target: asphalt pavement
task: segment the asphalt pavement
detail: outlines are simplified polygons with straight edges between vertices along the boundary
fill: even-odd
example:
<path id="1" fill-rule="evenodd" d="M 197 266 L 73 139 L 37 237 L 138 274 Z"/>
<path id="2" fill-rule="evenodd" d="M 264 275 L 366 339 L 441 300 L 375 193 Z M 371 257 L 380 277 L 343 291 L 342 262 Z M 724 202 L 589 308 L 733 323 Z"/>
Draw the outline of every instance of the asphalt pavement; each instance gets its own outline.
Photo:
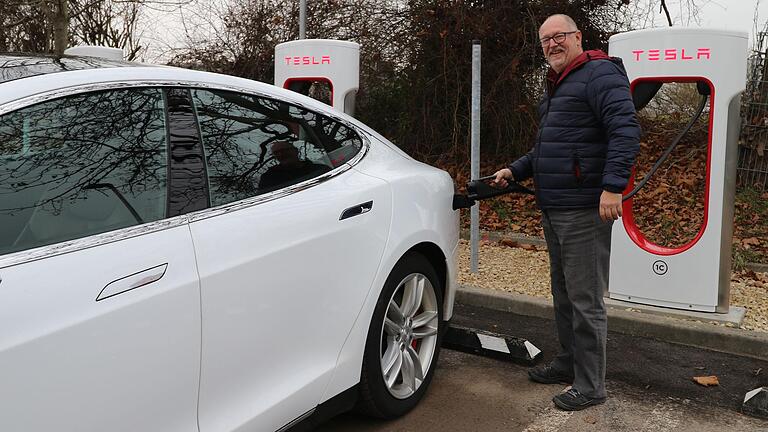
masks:
<path id="1" fill-rule="evenodd" d="M 687 399 L 697 405 L 739 410 L 746 392 L 760 386 L 768 386 L 768 361 L 670 343 L 654 339 L 628 335 L 611 331 L 610 326 L 607 347 L 607 376 L 609 380 L 621 382 L 643 390 L 660 392 L 666 396 Z M 556 353 L 558 346 L 554 321 L 540 318 L 518 315 L 458 303 L 454 322 L 458 325 L 526 338 L 543 351 L 542 363 L 549 363 Z M 718 376 L 720 385 L 715 387 L 704 387 L 693 382 L 692 376 Z"/>
<path id="2" fill-rule="evenodd" d="M 768 432 L 768 421 L 742 415 L 739 411 L 745 392 L 760 386 L 768 386 L 768 361 L 728 354 L 609 331 L 607 382 L 609 398 L 605 405 L 574 413 L 560 411 L 553 406 L 551 398 L 563 389 L 563 385 L 539 385 L 527 380 L 527 367 L 449 350 L 443 350 L 430 391 L 418 407 L 402 419 L 388 422 L 378 421 L 350 413 L 339 416 L 321 427 L 318 431 L 518 431 L 526 432 L 615 431 L 645 432 L 650 431 L 708 432 L 735 431 Z M 528 339 L 544 352 L 542 362 L 549 362 L 557 350 L 554 322 L 543 318 L 530 317 L 457 303 L 455 324 Z M 703 387 L 693 382 L 692 376 L 716 375 L 721 383 L 718 387 Z"/>

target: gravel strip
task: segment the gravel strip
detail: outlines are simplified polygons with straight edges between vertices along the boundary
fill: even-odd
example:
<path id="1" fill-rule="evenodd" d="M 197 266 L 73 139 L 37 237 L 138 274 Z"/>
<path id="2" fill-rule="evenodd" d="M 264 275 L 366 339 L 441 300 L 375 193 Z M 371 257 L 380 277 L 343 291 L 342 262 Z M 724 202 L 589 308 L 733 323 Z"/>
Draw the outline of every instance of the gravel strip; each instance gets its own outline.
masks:
<path id="1" fill-rule="evenodd" d="M 469 273 L 470 261 L 470 248 L 468 240 L 461 240 L 459 248 L 459 283 L 464 285 L 510 292 L 551 299 L 549 279 L 549 264 L 547 252 L 533 246 L 523 245 L 512 247 L 500 243 L 484 240 L 480 242 L 478 273 L 474 274 Z M 731 305 L 744 307 L 746 311 L 745 319 L 740 328 L 746 330 L 768 332 L 768 274 L 749 272 L 734 275 L 731 284 Z M 718 323 L 712 322 L 713 325 L 724 325 Z"/>

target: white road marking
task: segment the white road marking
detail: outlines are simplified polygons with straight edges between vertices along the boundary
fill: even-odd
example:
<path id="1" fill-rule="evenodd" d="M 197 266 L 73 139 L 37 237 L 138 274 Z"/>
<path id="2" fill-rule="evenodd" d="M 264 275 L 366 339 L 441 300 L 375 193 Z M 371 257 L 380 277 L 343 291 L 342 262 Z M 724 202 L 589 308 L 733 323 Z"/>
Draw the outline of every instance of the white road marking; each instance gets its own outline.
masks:
<path id="1" fill-rule="evenodd" d="M 760 393 L 762 391 L 762 387 L 759 387 L 755 389 L 746 393 L 743 403 L 745 403 L 753 397 Z"/>
<path id="2" fill-rule="evenodd" d="M 483 348 L 509 354 L 510 352 L 505 340 L 505 339 L 498 337 L 477 333 L 477 336 Z"/>
<path id="3" fill-rule="evenodd" d="M 553 407 L 547 407 L 535 418 L 533 422 L 526 427 L 522 432 L 558 432 L 573 414 L 573 412 L 563 411 Z"/>
<path id="4" fill-rule="evenodd" d="M 529 355 L 532 359 L 542 351 L 539 349 L 534 345 L 530 342 L 526 340 L 525 342 L 524 340 L 524 345 L 528 351 Z"/>

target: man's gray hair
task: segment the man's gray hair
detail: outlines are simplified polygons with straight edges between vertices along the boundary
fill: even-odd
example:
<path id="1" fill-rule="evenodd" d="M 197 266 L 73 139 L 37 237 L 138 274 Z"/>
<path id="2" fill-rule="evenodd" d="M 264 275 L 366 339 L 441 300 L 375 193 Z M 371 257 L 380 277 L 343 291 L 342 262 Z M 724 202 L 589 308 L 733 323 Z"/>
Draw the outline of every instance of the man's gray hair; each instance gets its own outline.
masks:
<path id="1" fill-rule="evenodd" d="M 578 30 L 578 27 L 576 23 L 570 16 L 563 14 L 554 14 L 546 18 L 545 22 L 551 19 L 556 17 L 561 19 L 565 21 L 568 25 L 572 27 L 573 30 Z"/>

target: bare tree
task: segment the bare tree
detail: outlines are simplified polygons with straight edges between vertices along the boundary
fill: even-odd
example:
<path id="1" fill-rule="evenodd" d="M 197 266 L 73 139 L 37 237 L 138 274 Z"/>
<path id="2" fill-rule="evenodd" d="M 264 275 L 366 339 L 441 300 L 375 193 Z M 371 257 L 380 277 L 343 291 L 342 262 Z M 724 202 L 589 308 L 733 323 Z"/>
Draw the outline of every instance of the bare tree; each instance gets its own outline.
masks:
<path id="1" fill-rule="evenodd" d="M 61 55 L 68 46 L 81 43 L 86 44 L 104 45 L 124 49 L 129 60 L 136 58 L 142 48 L 136 26 L 141 10 L 147 8 L 180 7 L 196 0 L 3 0 L 0 4 L 0 49 L 10 51 L 46 52 Z"/>
<path id="2" fill-rule="evenodd" d="M 136 58 L 143 47 L 138 41 L 136 30 L 136 26 L 139 15 L 141 4 L 133 1 L 71 0 L 72 16 L 72 21 L 70 25 L 71 38 L 78 43 L 119 48 L 123 49 L 126 60 L 132 60 Z"/>
<path id="3" fill-rule="evenodd" d="M 625 20 L 630 29 L 639 29 L 652 27 L 657 20 L 658 17 L 662 17 L 664 21 L 668 26 L 681 25 L 688 25 L 701 22 L 700 10 L 701 6 L 712 2 L 707 0 L 638 0 L 636 1 L 626 1 L 624 6 Z"/>
<path id="4" fill-rule="evenodd" d="M 36 51 L 51 52 L 61 54 L 68 45 L 70 10 L 70 2 L 66 0 L 6 0 L 0 8 L 2 15 L 2 33 L 3 45 L 8 45 L 14 49 L 16 44 L 24 48 L 31 48 Z M 26 38 L 29 42 L 24 44 Z"/>
<path id="5" fill-rule="evenodd" d="M 9 51 L 52 52 L 53 29 L 45 14 L 37 1 L 27 0 L 9 0 L 0 3 L 0 50 Z"/>

